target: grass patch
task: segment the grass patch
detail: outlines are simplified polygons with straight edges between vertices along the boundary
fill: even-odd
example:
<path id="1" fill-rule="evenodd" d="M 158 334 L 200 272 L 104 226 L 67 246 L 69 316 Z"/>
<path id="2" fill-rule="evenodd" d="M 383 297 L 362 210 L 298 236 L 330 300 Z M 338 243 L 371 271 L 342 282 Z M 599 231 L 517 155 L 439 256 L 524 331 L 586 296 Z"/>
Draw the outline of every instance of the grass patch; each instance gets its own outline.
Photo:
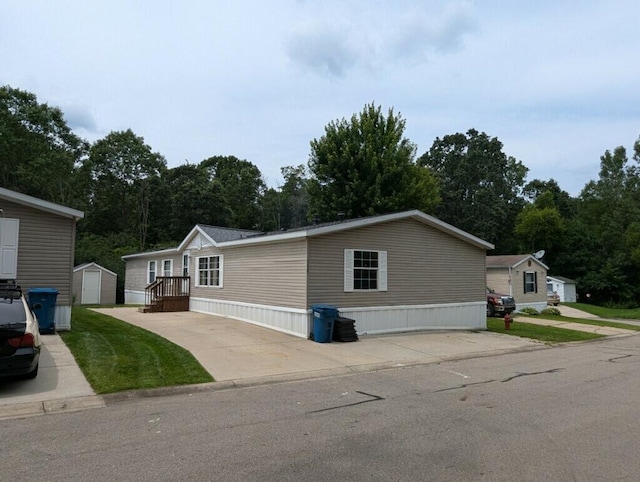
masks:
<path id="1" fill-rule="evenodd" d="M 533 339 L 545 342 L 554 343 L 580 341 L 602 338 L 604 335 L 578 331 L 567 329 L 541 325 L 526 323 L 518 321 L 511 323 L 509 331 L 504 329 L 504 319 L 487 318 L 487 327 L 488 331 Z"/>
<path id="2" fill-rule="evenodd" d="M 61 337 L 72 353 L 88 381 L 96 393 L 102 394 L 134 389 L 145 389 L 177 385 L 211 382 L 213 378 L 187 350 L 155 334 L 112 317 L 75 305 L 72 310 L 72 331 L 60 332 Z"/>
<path id="3" fill-rule="evenodd" d="M 600 317 L 603 318 L 631 319 L 636 320 L 640 320 L 640 308 L 630 309 L 619 309 L 603 307 L 591 304 L 569 302 L 563 304 L 569 307 L 575 308 Z"/>
<path id="4" fill-rule="evenodd" d="M 614 322 L 603 320 L 589 319 L 577 318 L 553 315 L 527 315 L 518 313 L 518 318 L 546 319 L 551 320 L 565 322 L 577 323 L 598 326 L 618 328 L 637 331 L 640 331 L 640 326 L 636 325 L 626 324 L 622 322 Z"/>

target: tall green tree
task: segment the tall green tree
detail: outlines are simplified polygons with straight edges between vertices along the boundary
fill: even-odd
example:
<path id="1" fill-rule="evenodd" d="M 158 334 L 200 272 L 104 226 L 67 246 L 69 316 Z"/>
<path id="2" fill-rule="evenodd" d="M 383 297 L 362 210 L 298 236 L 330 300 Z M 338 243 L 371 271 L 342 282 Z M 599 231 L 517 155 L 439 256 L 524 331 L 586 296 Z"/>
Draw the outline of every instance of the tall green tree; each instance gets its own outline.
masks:
<path id="1" fill-rule="evenodd" d="M 219 194 L 226 218 L 221 220 L 221 224 L 228 227 L 251 229 L 258 227 L 261 221 L 260 208 L 261 197 L 266 187 L 259 168 L 247 160 L 241 160 L 234 156 L 213 156 L 201 162 L 200 167 L 205 170 L 214 191 Z"/>
<path id="2" fill-rule="evenodd" d="M 367 104 L 359 114 L 354 114 L 350 120 L 337 120 L 328 124 L 322 137 L 311 142 L 311 151 L 308 165 L 311 175 L 308 185 L 310 210 L 308 214 L 319 215 L 322 220 L 332 220 L 337 218 L 338 213 L 343 213 L 349 218 L 413 209 L 432 212 L 439 201 L 437 182 L 429 171 L 415 164 L 416 146 L 404 137 L 405 120 L 390 109 L 385 116 L 379 106 Z"/>
<path id="3" fill-rule="evenodd" d="M 61 110 L 39 102 L 34 94 L 7 86 L 0 86 L 0 186 L 53 202 L 75 207 L 82 208 L 80 201 L 75 194 L 75 170 L 86 155 L 87 143 L 72 132 L 67 123 Z"/>
<path id="4" fill-rule="evenodd" d="M 503 144 L 495 137 L 491 137 L 474 129 L 469 129 L 466 134 L 460 133 L 437 138 L 428 152 L 422 155 L 417 162 L 427 167 L 436 175 L 440 183 L 442 202 L 436 211 L 437 217 L 494 244 L 498 254 L 512 252 L 516 247 L 513 231 L 516 217 L 524 205 L 522 190 L 528 169 L 519 161 L 503 152 Z"/>
<path id="5" fill-rule="evenodd" d="M 601 158 L 599 179 L 588 183 L 580 194 L 579 219 L 589 227 L 597 241 L 595 248 L 592 253 L 591 268 L 579 281 L 582 289 L 591 292 L 594 301 L 626 305 L 632 303 L 637 305 L 640 301 L 640 271 L 636 262 L 634 241 L 638 235 L 638 221 L 640 217 L 640 171 L 638 167 L 640 160 L 640 139 L 635 142 L 633 162 L 628 159 L 626 149 L 621 146 L 611 151 L 607 150 Z"/>
<path id="6" fill-rule="evenodd" d="M 121 232 L 135 235 L 140 249 L 145 249 L 154 242 L 147 239 L 148 231 L 153 222 L 150 216 L 154 194 L 152 187 L 156 185 L 166 167 L 166 161 L 160 154 L 152 152 L 151 147 L 144 143 L 144 139 L 136 135 L 129 129 L 125 131 L 112 132 L 104 138 L 94 143 L 90 150 L 89 157 L 82 169 L 87 180 L 89 205 L 86 221 L 82 226 L 88 232 L 105 235 Z"/>

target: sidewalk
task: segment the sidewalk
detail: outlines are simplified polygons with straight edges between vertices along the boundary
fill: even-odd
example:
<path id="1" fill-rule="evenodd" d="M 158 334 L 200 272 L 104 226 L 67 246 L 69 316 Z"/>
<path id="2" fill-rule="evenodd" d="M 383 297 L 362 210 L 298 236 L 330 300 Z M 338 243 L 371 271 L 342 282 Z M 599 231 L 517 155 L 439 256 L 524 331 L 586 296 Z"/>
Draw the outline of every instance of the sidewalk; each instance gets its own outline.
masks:
<path id="1" fill-rule="evenodd" d="M 360 341 L 345 343 L 318 343 L 233 319 L 192 312 L 164 313 L 139 313 L 136 308 L 103 308 L 94 310 L 117 318 L 155 333 L 187 349 L 218 382 L 227 381 L 236 386 L 346 374 L 404 366 L 432 363 L 446 360 L 541 348 L 546 345 L 528 339 L 486 332 L 450 331 L 405 333 L 389 335 L 360 336 Z"/>
<path id="2" fill-rule="evenodd" d="M 58 334 L 42 336 L 43 344 L 39 365 L 39 372 L 36 378 L 32 380 L 13 380 L 5 379 L 0 382 L 0 419 L 16 418 L 65 411 L 70 411 L 104 407 L 104 402 L 101 397 L 96 395 L 82 373 L 69 350 Z"/>

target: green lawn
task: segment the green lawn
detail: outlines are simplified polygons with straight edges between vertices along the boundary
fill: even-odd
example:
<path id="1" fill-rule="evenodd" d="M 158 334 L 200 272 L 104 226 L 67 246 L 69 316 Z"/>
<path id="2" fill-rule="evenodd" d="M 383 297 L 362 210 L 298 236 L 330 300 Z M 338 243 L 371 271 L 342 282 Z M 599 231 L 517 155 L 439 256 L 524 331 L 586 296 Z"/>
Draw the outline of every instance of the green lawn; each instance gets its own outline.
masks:
<path id="1" fill-rule="evenodd" d="M 590 333 L 548 326 L 527 323 L 518 321 L 511 323 L 509 331 L 504 329 L 504 320 L 500 318 L 487 318 L 487 327 L 488 331 L 529 338 L 552 343 L 580 341 L 602 338 L 604 335 Z"/>
<path id="2" fill-rule="evenodd" d="M 157 335 L 109 316 L 76 305 L 72 312 L 72 331 L 60 332 L 61 337 L 69 348 L 87 379 L 96 393 L 103 394 L 132 389 L 145 389 L 168 386 L 212 382 L 213 378 L 188 351 Z"/>
<path id="3" fill-rule="evenodd" d="M 640 308 L 630 309 L 621 309 L 607 308 L 590 304 L 582 303 L 561 303 L 569 307 L 575 308 L 600 317 L 602 318 L 625 319 L 629 319 L 640 320 Z"/>

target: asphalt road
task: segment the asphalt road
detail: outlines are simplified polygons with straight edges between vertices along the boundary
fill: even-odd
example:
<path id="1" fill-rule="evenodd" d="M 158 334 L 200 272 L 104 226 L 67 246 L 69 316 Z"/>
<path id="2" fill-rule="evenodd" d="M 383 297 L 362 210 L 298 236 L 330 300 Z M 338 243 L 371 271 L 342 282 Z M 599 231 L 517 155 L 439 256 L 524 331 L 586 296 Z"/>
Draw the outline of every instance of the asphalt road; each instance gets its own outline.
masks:
<path id="1" fill-rule="evenodd" d="M 350 480 L 525 481 L 640 481 L 640 419 L 637 415 L 640 396 L 640 335 L 542 350 L 322 379 L 198 393 L 109 402 L 104 409 L 0 421 L 0 480 L 18 481 L 213 480 L 298 481 Z"/>

